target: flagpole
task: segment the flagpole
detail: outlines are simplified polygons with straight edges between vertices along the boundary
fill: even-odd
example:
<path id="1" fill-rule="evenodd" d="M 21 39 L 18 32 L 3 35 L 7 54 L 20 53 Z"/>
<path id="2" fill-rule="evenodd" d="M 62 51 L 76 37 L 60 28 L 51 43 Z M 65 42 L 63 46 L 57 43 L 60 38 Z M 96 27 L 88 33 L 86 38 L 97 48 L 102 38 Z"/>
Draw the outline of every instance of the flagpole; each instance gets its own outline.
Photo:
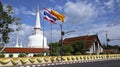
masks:
<path id="1" fill-rule="evenodd" d="M 50 51 L 50 55 L 52 56 L 52 23 L 50 23 L 50 28 L 51 26 L 50 30 L 51 28 L 51 42 L 50 49 L 51 47 Z"/>
<path id="2" fill-rule="evenodd" d="M 44 54 L 44 18 L 43 20 L 43 56 Z"/>
<path id="3" fill-rule="evenodd" d="M 63 33 L 62 28 L 63 22 L 61 25 L 60 23 L 61 35 L 61 49 L 62 47 L 63 45 Z M 61 50 L 60 48 L 61 61 L 62 63 L 62 49 Z"/>
<path id="4" fill-rule="evenodd" d="M 52 56 L 52 23 L 50 23 L 50 28 L 51 26 L 50 30 L 51 28 L 51 42 L 50 49 L 51 47 L 50 52 L 50 56 Z"/>

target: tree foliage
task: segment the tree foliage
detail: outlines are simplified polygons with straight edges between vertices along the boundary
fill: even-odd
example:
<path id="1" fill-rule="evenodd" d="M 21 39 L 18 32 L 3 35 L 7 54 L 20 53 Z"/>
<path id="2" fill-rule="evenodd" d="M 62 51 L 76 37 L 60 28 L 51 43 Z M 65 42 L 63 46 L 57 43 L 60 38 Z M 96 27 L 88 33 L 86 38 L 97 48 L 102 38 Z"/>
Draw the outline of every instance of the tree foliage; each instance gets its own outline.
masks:
<path id="1" fill-rule="evenodd" d="M 50 43 L 49 46 L 50 50 L 50 54 L 53 56 L 61 55 L 62 53 L 62 55 L 71 54 L 73 51 L 73 49 L 71 45 L 69 46 L 62 45 L 61 47 L 60 43 L 56 42 L 57 43 Z"/>
<path id="2" fill-rule="evenodd" d="M 85 44 L 81 41 L 74 41 L 76 42 L 72 42 L 71 45 L 73 48 L 74 49 L 73 54 L 75 54 L 79 52 L 82 54 L 85 54 L 86 50 L 85 48 Z"/>
<path id="3" fill-rule="evenodd" d="M 68 55 L 69 54 L 70 55 L 74 50 L 72 46 L 70 44 L 69 46 L 63 45 L 61 48 L 63 55 Z"/>
<path id="4" fill-rule="evenodd" d="M 9 33 L 16 31 L 15 30 L 17 30 L 17 32 L 20 28 L 20 21 L 19 23 L 20 19 L 21 18 L 17 18 L 13 16 L 13 10 L 11 6 L 9 5 L 6 6 L 4 10 L 3 5 L 0 1 L 0 34 L 2 34 L 2 38 L 4 43 L 8 43 L 9 41 L 9 35 L 8 37 Z M 14 29 L 13 29 L 9 26 L 12 24 L 17 25 L 17 27 L 14 31 Z"/>
<path id="5" fill-rule="evenodd" d="M 111 45 L 107 44 L 109 45 L 102 45 L 104 49 L 119 49 L 119 46 L 117 45 Z"/>
<path id="6" fill-rule="evenodd" d="M 49 45 L 50 53 L 52 56 L 56 56 L 59 55 L 60 47 L 59 48 L 59 43 L 57 42 L 53 43 L 50 43 Z"/>

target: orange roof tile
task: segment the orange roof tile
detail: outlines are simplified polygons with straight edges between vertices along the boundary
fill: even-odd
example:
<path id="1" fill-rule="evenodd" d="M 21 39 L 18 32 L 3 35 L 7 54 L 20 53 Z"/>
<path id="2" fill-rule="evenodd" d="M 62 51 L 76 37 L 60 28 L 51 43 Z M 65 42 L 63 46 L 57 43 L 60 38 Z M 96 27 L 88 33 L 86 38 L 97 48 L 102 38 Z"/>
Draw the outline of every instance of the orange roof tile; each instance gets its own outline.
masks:
<path id="1" fill-rule="evenodd" d="M 28 53 L 26 52 L 31 53 L 38 53 L 43 52 L 43 49 L 41 48 L 21 48 L 11 47 L 7 47 L 3 50 L 7 53 Z M 44 48 L 44 52 L 49 52 L 49 49 L 47 48 L 48 49 Z"/>
<path id="2" fill-rule="evenodd" d="M 101 46 L 101 44 L 97 35 L 91 35 L 89 36 L 81 36 L 69 38 L 64 39 L 63 43 L 66 45 L 70 45 L 71 42 L 78 41 L 83 41 L 85 44 L 86 48 L 89 48 L 92 44 L 93 46 L 93 43 L 97 40 L 100 44 Z"/>

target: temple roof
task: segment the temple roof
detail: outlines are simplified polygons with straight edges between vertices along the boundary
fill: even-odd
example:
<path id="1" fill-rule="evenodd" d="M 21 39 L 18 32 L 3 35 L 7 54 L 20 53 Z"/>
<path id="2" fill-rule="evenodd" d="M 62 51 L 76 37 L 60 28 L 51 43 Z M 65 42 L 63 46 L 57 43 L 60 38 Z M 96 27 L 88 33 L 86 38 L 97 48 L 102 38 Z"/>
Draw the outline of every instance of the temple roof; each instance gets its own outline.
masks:
<path id="1" fill-rule="evenodd" d="M 23 48 L 11 47 L 7 47 L 4 49 L 5 53 L 38 53 L 43 52 L 43 48 Z M 49 49 L 44 48 L 44 52 L 49 52 Z"/>
<path id="2" fill-rule="evenodd" d="M 100 45 L 101 45 L 101 44 L 97 35 L 88 35 L 84 36 L 81 36 L 68 38 L 64 39 L 63 43 L 66 45 L 70 45 L 72 42 L 76 41 L 80 41 L 84 42 L 84 43 L 86 47 L 87 48 L 88 48 L 92 45 L 94 45 L 92 44 L 96 41 L 98 41 Z"/>

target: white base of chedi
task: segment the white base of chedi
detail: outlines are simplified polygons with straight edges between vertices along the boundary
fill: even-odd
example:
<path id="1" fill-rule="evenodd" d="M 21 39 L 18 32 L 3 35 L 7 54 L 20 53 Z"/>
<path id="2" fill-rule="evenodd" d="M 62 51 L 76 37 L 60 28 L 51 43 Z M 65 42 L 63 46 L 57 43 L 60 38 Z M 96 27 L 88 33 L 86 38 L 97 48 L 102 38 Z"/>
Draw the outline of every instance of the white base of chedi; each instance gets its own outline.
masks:
<path id="1" fill-rule="evenodd" d="M 43 45 L 44 45 L 44 48 L 49 48 L 47 44 L 47 40 L 45 36 L 43 36 L 43 34 L 35 34 L 30 36 L 30 35 L 28 39 L 29 39 L 29 42 L 28 45 L 29 47 L 32 47 L 32 48 L 43 48 Z M 43 38 L 45 39 L 43 40 Z M 43 42 L 43 41 L 45 41 Z"/>
<path id="2" fill-rule="evenodd" d="M 41 29 L 40 21 L 40 17 L 39 13 L 40 15 L 39 11 L 39 7 L 37 8 L 36 17 L 36 21 L 34 29 L 34 34 L 28 37 L 30 38 L 28 38 L 29 40 L 28 46 L 32 48 L 44 48 L 42 47 L 46 48 L 49 48 L 47 44 L 47 40 L 45 36 L 44 35 L 43 31 Z"/>

